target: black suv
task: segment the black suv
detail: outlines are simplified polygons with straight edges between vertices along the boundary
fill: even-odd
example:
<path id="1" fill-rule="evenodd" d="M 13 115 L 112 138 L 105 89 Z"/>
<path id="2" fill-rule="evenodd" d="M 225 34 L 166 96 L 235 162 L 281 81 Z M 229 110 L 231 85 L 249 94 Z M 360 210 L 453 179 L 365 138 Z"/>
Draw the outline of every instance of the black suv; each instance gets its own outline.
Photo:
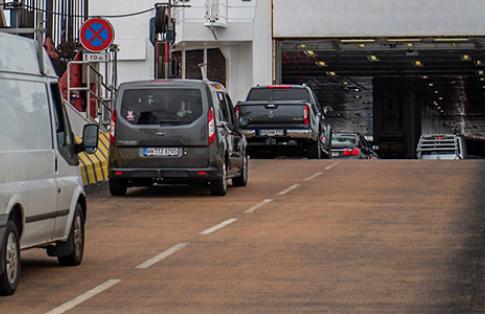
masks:
<path id="1" fill-rule="evenodd" d="M 240 131 L 231 100 L 222 84 L 195 80 L 168 80 L 166 81 L 148 81 L 124 83 L 119 88 L 116 107 L 112 116 L 109 179 L 110 192 L 114 196 L 124 196 L 128 187 L 139 186 L 150 186 L 156 183 L 176 184 L 181 183 L 208 184 L 212 195 L 226 195 L 228 180 L 232 178 L 233 186 L 246 186 L 248 179 L 248 158 L 246 153 L 247 141 Z"/>

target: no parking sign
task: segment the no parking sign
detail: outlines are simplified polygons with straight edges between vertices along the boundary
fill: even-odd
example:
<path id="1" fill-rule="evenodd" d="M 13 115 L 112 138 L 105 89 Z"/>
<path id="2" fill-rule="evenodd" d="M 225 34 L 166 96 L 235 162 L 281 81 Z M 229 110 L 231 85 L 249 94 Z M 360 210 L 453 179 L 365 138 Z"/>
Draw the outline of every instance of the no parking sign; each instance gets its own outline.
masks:
<path id="1" fill-rule="evenodd" d="M 94 18 L 86 21 L 82 26 L 80 32 L 80 41 L 83 47 L 88 50 L 94 52 L 100 52 L 105 50 L 109 48 L 112 44 L 114 40 L 114 29 L 112 25 L 108 20 L 100 18 Z"/>

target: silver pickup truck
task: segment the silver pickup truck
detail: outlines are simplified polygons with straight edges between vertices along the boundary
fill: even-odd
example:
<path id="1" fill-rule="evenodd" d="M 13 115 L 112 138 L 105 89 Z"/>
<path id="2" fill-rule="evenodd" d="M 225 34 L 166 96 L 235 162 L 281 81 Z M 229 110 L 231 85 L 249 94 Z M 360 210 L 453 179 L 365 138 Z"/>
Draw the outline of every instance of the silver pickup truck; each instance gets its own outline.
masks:
<path id="1" fill-rule="evenodd" d="M 314 93 L 309 87 L 302 85 L 272 85 L 268 86 L 257 86 L 251 89 L 246 101 L 238 104 L 235 109 L 240 121 L 240 126 L 248 141 L 249 148 L 253 151 L 260 148 L 283 146 L 297 146 L 302 152 L 306 153 L 308 158 L 317 159 L 330 157 L 331 151 L 331 139 L 332 129 L 325 116 L 327 109 L 320 106 Z"/>

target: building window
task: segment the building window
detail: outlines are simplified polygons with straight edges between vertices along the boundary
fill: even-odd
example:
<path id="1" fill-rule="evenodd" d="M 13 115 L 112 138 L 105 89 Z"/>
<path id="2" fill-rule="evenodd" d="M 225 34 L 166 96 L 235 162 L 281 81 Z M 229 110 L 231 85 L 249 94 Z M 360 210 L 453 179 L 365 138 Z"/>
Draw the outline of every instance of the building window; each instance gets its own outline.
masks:
<path id="1" fill-rule="evenodd" d="M 186 50 L 185 55 L 185 79 L 203 79 L 200 67 L 201 65 L 206 64 L 207 70 L 207 76 L 208 80 L 218 82 L 226 86 L 226 79 L 227 75 L 226 70 L 226 60 L 222 52 L 219 48 L 211 48 L 207 49 Z M 183 63 L 183 54 L 180 52 L 174 52 L 173 57 L 177 64 L 182 65 Z M 179 70 L 178 77 L 182 77 L 182 69 Z"/>
<path id="2" fill-rule="evenodd" d="M 202 79 L 202 74 L 199 65 L 204 63 L 204 52 L 203 48 L 198 50 L 190 50 L 186 51 L 186 78 L 189 79 Z"/>
<path id="3" fill-rule="evenodd" d="M 221 83 L 226 87 L 226 60 L 224 56 L 219 48 L 212 49 L 207 49 L 207 56 L 208 78 L 209 80 Z"/>

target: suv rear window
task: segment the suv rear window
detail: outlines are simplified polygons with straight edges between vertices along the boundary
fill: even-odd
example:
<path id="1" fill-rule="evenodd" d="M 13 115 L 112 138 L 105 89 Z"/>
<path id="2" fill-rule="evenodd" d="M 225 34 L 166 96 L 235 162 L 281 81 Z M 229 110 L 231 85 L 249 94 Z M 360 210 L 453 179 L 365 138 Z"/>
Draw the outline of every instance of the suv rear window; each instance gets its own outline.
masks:
<path id="1" fill-rule="evenodd" d="M 197 89 L 169 88 L 162 88 L 158 89 L 148 89 L 126 90 L 123 94 L 120 116 L 132 125 L 181 125 L 190 124 L 195 121 L 202 115 L 203 107 L 201 90 Z"/>
<path id="2" fill-rule="evenodd" d="M 332 142 L 331 141 L 332 147 L 355 147 L 357 144 L 357 140 L 356 136 L 350 135 L 333 135 Z"/>
<path id="3" fill-rule="evenodd" d="M 248 96 L 248 101 L 281 101 L 279 100 L 287 101 L 291 101 L 302 100 L 311 101 L 310 96 L 306 88 L 272 88 L 274 89 L 266 88 L 255 88 L 251 90 Z"/>

